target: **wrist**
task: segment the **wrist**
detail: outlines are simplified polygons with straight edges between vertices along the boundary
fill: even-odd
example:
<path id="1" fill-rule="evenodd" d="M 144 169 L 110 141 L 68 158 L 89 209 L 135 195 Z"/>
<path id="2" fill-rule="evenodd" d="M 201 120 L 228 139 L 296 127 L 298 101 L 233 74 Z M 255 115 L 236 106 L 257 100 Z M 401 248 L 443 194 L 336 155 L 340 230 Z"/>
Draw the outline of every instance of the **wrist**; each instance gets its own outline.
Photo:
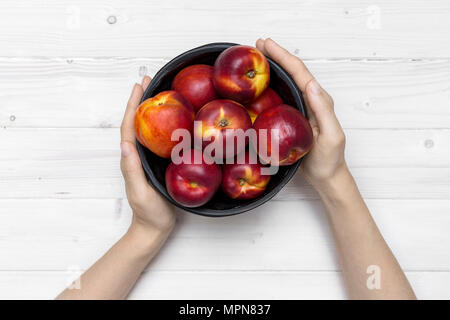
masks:
<path id="1" fill-rule="evenodd" d="M 326 180 L 315 186 L 315 188 L 319 195 L 322 200 L 338 200 L 348 194 L 352 189 L 357 188 L 354 179 L 345 163 L 337 170 L 336 170 L 335 174 Z"/>
<path id="2" fill-rule="evenodd" d="M 347 166 L 332 177 L 321 189 L 317 189 L 321 200 L 332 224 L 338 220 L 342 222 L 353 224 L 362 217 L 366 216 L 364 213 L 370 214 L 364 201 L 361 195 L 357 185 Z"/>
<path id="3" fill-rule="evenodd" d="M 126 237 L 128 237 L 133 244 L 134 248 L 143 254 L 151 253 L 159 249 L 166 240 L 170 234 L 173 228 L 163 230 L 149 225 L 140 223 L 133 218 L 133 220 L 129 228 L 126 233 Z"/>

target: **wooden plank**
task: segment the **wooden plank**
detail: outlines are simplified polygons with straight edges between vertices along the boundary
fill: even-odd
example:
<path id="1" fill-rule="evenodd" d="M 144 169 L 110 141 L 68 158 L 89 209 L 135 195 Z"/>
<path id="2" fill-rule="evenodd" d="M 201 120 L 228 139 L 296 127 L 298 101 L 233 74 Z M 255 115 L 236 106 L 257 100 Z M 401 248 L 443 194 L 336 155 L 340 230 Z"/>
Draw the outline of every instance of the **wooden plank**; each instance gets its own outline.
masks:
<path id="1" fill-rule="evenodd" d="M 13 129 L 0 129 L 0 198 L 124 198 L 122 179 L 119 167 L 119 129 L 61 129 Z M 366 130 L 346 129 L 348 139 L 347 159 L 364 196 L 368 198 L 447 198 L 450 191 L 450 148 L 450 130 Z M 316 194 L 299 173 L 294 178 L 276 198 L 280 199 L 294 199 L 317 198 Z"/>
<path id="2" fill-rule="evenodd" d="M 257 37 L 271 35 L 291 51 L 306 59 L 307 64 L 336 100 L 336 111 L 348 135 L 348 159 L 356 179 L 379 226 L 407 274 L 420 298 L 449 298 L 450 271 L 449 248 L 450 140 L 450 46 L 448 39 L 450 5 L 446 0 L 409 1 L 407 5 L 386 0 L 376 2 L 350 0 L 313 2 L 254 0 L 245 2 L 233 0 L 222 3 L 200 0 L 155 2 L 104 1 L 19 1 L 5 0 L 0 3 L 0 217 L 0 255 L 8 259 L 0 259 L 0 298 L 53 298 L 77 270 L 88 267 L 116 241 L 129 225 L 131 212 L 124 195 L 119 167 L 118 130 L 131 85 L 145 74 L 153 74 L 172 57 L 189 48 L 212 41 L 229 41 L 252 44 Z M 316 194 L 298 173 L 276 199 L 251 213 L 226 219 L 208 219 L 181 212 L 178 226 L 168 243 L 132 294 L 131 298 L 318 298 L 341 299 L 345 296 L 324 214 Z"/>
<path id="3" fill-rule="evenodd" d="M 0 129 L 0 161 L 10 161 L 14 164 L 24 161 L 51 161 L 100 160 L 117 162 L 119 154 L 120 131 L 116 128 L 9 128 Z M 372 130 L 348 129 L 344 131 L 347 137 L 346 157 L 350 166 L 355 168 L 368 167 L 449 167 L 450 153 L 450 129 L 432 130 L 392 130 L 386 129 Z"/>
<path id="4" fill-rule="evenodd" d="M 227 41 L 251 44 L 259 37 L 272 36 L 292 51 L 297 50 L 305 57 L 450 57 L 450 47 L 448 36 L 450 7 L 447 0 L 411 0 L 406 7 L 402 2 L 383 0 L 375 2 L 358 0 L 301 2 L 294 0 L 285 0 L 281 3 L 265 0 L 215 2 L 206 0 L 166 1 L 162 4 L 157 0 L 132 2 L 121 0 L 112 2 L 104 0 L 92 2 L 88 0 L 73 1 L 23 1 L 3 0 L 0 6 L 0 39 L 3 45 L 0 49 L 0 56 L 131 56 L 170 57 L 188 49 L 205 43 Z"/>
<path id="5" fill-rule="evenodd" d="M 352 168 L 351 171 L 364 198 L 379 199 L 448 199 L 450 192 L 450 170 L 447 168 Z M 293 178 L 275 198 L 279 200 L 316 199 L 318 198 L 317 194 L 304 179 L 299 172 Z"/>
<path id="6" fill-rule="evenodd" d="M 333 242 L 322 206 L 319 201 L 298 201 L 272 201 L 249 213 L 227 218 L 213 219 L 182 212 L 178 214 L 179 221 L 168 242 L 153 263 L 148 267 L 152 270 L 244 270 L 339 271 Z M 0 200 L 0 254 L 9 258 L 0 260 L 0 270 L 67 270 L 73 268 L 84 269 L 88 267 L 109 249 L 128 228 L 131 217 L 131 210 L 125 200 L 104 199 L 64 200 L 47 199 L 37 200 L 10 200 Z M 410 271 L 450 271 L 450 258 L 448 251 L 450 236 L 447 231 L 450 226 L 450 200 L 367 200 L 368 205 L 383 234 L 404 269 Z"/>
<path id="7" fill-rule="evenodd" d="M 138 281 L 136 286 L 130 294 L 129 299 L 207 299 L 269 299 L 346 299 L 346 295 L 341 274 L 336 272 L 229 272 L 146 272 Z M 53 272 L 0 272 L 0 299 L 52 299 L 69 284 L 74 277 L 75 272 Z M 407 272 L 406 274 L 419 299 L 450 299 L 448 286 L 450 283 L 450 272 Z"/>
<path id="8" fill-rule="evenodd" d="M 119 127 L 132 84 L 140 79 L 143 74 L 153 75 L 166 63 L 168 59 L 122 58 L 83 59 L 43 58 L 0 58 L 0 127 Z M 333 95 L 336 105 L 335 109 L 344 128 L 449 128 L 450 118 L 450 60 L 407 60 L 382 61 L 366 60 L 309 60 L 305 62 L 326 89 Z"/>
<path id="9" fill-rule="evenodd" d="M 34 198 L 60 198 L 64 199 L 79 198 L 105 198 L 109 199 L 125 197 L 122 178 L 119 167 L 119 158 L 113 160 L 95 160 L 16 161 L 2 161 L 0 167 L 0 198 L 15 198 L 19 199 Z M 413 199 L 417 198 L 434 199 L 447 199 L 450 192 L 450 168 L 352 168 L 351 171 L 357 182 L 361 192 L 365 198 L 388 199 Z M 304 179 L 299 171 L 274 199 L 281 200 L 317 199 L 318 195 Z"/>

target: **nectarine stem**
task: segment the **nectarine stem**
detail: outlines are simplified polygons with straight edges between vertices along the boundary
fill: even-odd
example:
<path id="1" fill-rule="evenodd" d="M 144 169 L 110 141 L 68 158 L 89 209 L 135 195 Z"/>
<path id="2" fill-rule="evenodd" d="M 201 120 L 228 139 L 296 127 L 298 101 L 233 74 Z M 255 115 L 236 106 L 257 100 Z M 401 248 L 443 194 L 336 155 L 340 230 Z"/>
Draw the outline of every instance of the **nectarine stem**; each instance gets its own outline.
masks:
<path id="1" fill-rule="evenodd" d="M 224 127 L 228 126 L 229 124 L 228 120 L 226 119 L 221 119 L 219 122 L 219 126 Z"/>
<path id="2" fill-rule="evenodd" d="M 195 187 L 194 188 L 198 187 L 198 183 L 194 181 L 191 181 L 190 183 L 191 187 Z"/>
<path id="3" fill-rule="evenodd" d="M 251 78 L 251 79 L 255 77 L 257 72 L 255 71 L 257 70 L 251 70 L 249 71 L 248 71 L 246 75 L 247 75 L 247 77 Z"/>

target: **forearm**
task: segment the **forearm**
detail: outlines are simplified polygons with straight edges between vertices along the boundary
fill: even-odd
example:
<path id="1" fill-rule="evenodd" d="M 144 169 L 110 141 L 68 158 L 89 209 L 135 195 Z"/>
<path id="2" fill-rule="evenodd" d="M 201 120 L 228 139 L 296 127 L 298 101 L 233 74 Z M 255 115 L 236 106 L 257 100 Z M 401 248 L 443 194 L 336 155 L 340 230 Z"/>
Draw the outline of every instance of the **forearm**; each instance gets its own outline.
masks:
<path id="1" fill-rule="evenodd" d="M 157 253 L 169 235 L 168 231 L 149 230 L 138 224 L 133 223 L 125 235 L 100 259 L 82 275 L 79 281 L 80 287 L 76 289 L 67 289 L 60 294 L 56 299 L 121 299 L 125 298 L 146 266 Z"/>
<path id="2" fill-rule="evenodd" d="M 379 231 L 347 167 L 341 170 L 333 180 L 318 190 L 326 210 L 335 241 L 344 277 L 350 298 L 357 299 L 414 299 L 415 296 L 407 279 L 397 261 Z M 375 277 L 380 276 L 380 288 L 375 288 L 367 285 L 367 281 L 371 274 L 367 272 L 370 266 L 376 272 L 381 271 Z"/>

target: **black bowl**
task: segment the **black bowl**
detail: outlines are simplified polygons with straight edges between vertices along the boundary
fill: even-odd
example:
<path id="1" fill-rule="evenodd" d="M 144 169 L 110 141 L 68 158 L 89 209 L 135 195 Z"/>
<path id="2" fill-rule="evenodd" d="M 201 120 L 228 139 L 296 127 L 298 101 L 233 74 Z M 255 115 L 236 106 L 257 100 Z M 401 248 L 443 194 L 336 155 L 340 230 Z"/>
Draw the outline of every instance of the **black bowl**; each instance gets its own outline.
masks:
<path id="1" fill-rule="evenodd" d="M 192 208 L 184 207 L 173 200 L 168 193 L 165 184 L 165 171 L 170 162 L 170 159 L 164 159 L 156 155 L 136 141 L 138 150 L 144 170 L 149 180 L 158 191 L 173 204 L 187 211 L 197 214 L 214 217 L 235 215 L 256 208 L 269 200 L 277 194 L 288 182 L 296 172 L 300 164 L 301 160 L 290 166 L 284 166 L 280 167 L 278 173 L 271 177 L 270 181 L 264 193 L 255 199 L 247 200 L 240 200 L 230 199 L 220 189 L 216 194 L 209 202 L 200 207 Z M 147 99 L 162 91 L 170 90 L 172 81 L 176 74 L 181 70 L 187 66 L 195 64 L 202 64 L 213 65 L 216 59 L 221 52 L 230 47 L 236 45 L 232 43 L 212 43 L 188 51 L 178 56 L 166 64 L 154 77 L 144 94 L 142 101 Z M 291 77 L 276 63 L 268 58 L 271 74 L 270 86 L 278 93 L 285 103 L 295 107 L 305 114 L 304 105 L 300 91 Z"/>

